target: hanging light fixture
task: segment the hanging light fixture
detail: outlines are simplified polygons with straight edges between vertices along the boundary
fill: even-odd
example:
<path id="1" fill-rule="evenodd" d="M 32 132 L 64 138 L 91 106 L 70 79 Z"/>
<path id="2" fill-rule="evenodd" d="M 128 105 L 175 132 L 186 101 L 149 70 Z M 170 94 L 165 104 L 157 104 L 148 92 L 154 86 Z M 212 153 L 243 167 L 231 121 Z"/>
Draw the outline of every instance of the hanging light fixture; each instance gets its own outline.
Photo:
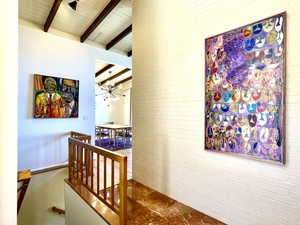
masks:
<path id="1" fill-rule="evenodd" d="M 96 96 L 102 96 L 104 102 L 107 102 L 108 105 L 106 106 L 110 106 L 111 102 L 113 101 L 117 101 L 121 99 L 122 97 L 126 97 L 126 96 L 118 86 L 114 86 L 110 84 L 109 85 L 106 83 L 102 85 L 101 86 L 99 82 L 96 86 L 95 92 Z"/>
<path id="2" fill-rule="evenodd" d="M 106 102 L 108 107 L 110 106 L 112 101 L 117 101 L 121 99 L 122 97 L 126 97 L 122 90 L 122 85 L 120 84 L 117 86 L 114 85 L 114 81 L 113 83 L 110 79 L 103 84 L 101 86 L 101 82 L 97 83 L 96 84 L 95 92 L 96 96 L 101 96 L 103 97 L 103 101 Z M 109 75 L 109 77 L 111 77 L 112 71 L 108 71 Z"/>
<path id="3" fill-rule="evenodd" d="M 77 2 L 80 0 L 75 0 L 68 3 L 68 4 L 75 12 L 77 8 Z"/>

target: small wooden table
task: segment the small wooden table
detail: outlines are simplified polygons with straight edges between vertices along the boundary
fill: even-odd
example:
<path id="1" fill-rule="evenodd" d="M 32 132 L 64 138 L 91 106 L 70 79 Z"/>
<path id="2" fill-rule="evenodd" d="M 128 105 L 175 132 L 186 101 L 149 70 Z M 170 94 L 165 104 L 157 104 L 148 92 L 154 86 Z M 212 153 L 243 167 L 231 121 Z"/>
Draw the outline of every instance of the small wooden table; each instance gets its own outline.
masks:
<path id="1" fill-rule="evenodd" d="M 101 125 L 98 125 L 97 127 L 100 131 L 100 140 L 101 138 L 102 130 L 108 130 L 109 134 L 109 137 L 113 139 L 114 141 L 114 147 L 116 147 L 117 140 L 116 142 L 117 135 L 117 131 L 121 130 L 126 132 L 131 130 L 132 128 L 132 126 L 130 125 L 114 124 L 105 124 Z"/>

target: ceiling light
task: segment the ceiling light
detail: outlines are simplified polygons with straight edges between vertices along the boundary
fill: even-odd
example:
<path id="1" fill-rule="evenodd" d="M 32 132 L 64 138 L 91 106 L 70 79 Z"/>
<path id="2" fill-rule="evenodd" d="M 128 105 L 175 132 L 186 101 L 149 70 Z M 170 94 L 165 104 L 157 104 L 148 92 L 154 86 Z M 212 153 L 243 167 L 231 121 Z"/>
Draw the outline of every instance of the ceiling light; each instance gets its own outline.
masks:
<path id="1" fill-rule="evenodd" d="M 77 8 L 77 1 L 79 0 L 75 0 L 73 1 L 68 3 L 69 7 L 70 6 L 75 12 Z"/>

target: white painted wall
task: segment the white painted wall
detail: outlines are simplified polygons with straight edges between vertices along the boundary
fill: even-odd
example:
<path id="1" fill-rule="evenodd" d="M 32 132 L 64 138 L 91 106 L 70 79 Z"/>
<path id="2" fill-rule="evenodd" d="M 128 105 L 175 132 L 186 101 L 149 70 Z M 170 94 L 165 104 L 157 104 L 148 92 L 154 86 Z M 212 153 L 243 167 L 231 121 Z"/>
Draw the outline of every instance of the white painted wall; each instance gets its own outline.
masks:
<path id="1" fill-rule="evenodd" d="M 18 134 L 18 153 L 19 157 L 18 170 L 33 169 L 47 167 L 67 161 L 67 142 L 68 132 L 72 131 L 77 131 L 90 134 L 94 134 L 95 117 L 94 104 L 95 106 L 94 80 L 95 66 L 96 60 L 101 60 L 131 68 L 131 59 L 125 56 L 103 50 L 92 46 L 44 32 L 37 26 L 19 25 L 19 96 L 18 123 L 19 127 Z M 79 107 L 79 118 L 73 119 L 33 119 L 33 74 L 37 74 L 50 75 L 80 80 Z"/>
<path id="2" fill-rule="evenodd" d="M 130 116 L 131 112 L 131 89 L 126 89 L 128 90 L 124 90 L 124 94 L 127 96 L 123 98 L 124 106 L 123 113 L 123 117 L 124 119 L 123 124 L 131 124 L 131 114 Z"/>
<path id="3" fill-rule="evenodd" d="M 65 199 L 65 207 L 66 213 L 65 217 L 66 221 L 65 225 L 108 225 L 86 202 L 67 184 L 65 183 L 64 187 Z"/>
<path id="4" fill-rule="evenodd" d="M 103 124 L 109 122 L 113 122 L 117 124 L 130 124 L 130 87 L 125 86 L 127 87 L 123 89 L 122 89 L 121 93 L 125 94 L 125 97 L 120 97 L 120 99 L 118 100 L 112 101 L 108 104 L 107 102 L 103 101 L 103 97 L 101 95 L 97 96 L 96 97 L 96 107 L 95 105 L 96 113 L 96 119 L 95 117 L 96 124 Z"/>
<path id="5" fill-rule="evenodd" d="M 110 109 L 110 121 L 113 121 L 118 124 L 130 124 L 130 89 L 126 89 L 128 90 L 123 90 L 122 93 L 126 96 L 124 97 L 120 97 L 120 99 L 112 102 Z"/>
<path id="6" fill-rule="evenodd" d="M 209 0 L 135 0 L 133 4 L 133 120 L 134 128 L 133 149 L 133 178 L 147 185 L 220 220 L 231 225 L 300 225 L 300 141 L 299 137 L 300 117 L 300 60 L 299 28 L 300 24 L 300 0 Z M 287 133 L 287 165 L 277 166 L 257 161 L 204 151 L 204 38 L 250 23 L 287 10 L 288 19 L 287 70 L 287 119 L 286 123 Z"/>
<path id="7" fill-rule="evenodd" d="M 102 96 L 100 94 L 99 96 L 95 96 L 95 124 L 98 125 L 106 123 L 110 121 L 110 108 L 106 102 L 104 101 Z"/>
<path id="8" fill-rule="evenodd" d="M 17 208 L 16 204 L 17 200 L 17 138 L 17 87 L 18 81 L 17 58 L 18 53 L 17 52 L 18 35 L 17 21 L 18 5 L 17 1 L 7 1 L 0 9 L 0 224 L 11 225 L 15 225 L 16 223 Z"/>

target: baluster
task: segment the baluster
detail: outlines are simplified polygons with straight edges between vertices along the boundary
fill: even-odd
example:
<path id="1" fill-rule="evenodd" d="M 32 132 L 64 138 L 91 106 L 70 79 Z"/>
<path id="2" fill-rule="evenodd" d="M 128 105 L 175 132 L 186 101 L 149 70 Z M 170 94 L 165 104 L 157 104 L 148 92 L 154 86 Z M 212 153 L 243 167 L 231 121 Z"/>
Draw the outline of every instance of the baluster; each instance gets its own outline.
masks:
<path id="1" fill-rule="evenodd" d="M 97 153 L 97 174 L 96 172 L 97 176 L 97 195 L 99 195 L 99 191 L 100 187 L 98 186 L 100 186 L 99 182 L 99 178 L 100 174 L 98 173 L 100 172 L 99 169 L 100 171 L 99 164 L 99 153 Z"/>
<path id="2" fill-rule="evenodd" d="M 73 146 L 72 153 L 73 157 L 72 158 L 72 168 L 73 166 L 72 171 L 73 171 L 72 176 L 74 179 L 75 181 L 75 176 L 76 170 L 75 166 L 76 162 L 76 150 L 77 146 L 75 143 Z"/>
<path id="3" fill-rule="evenodd" d="M 90 160 L 91 164 L 90 168 L 91 166 L 91 189 L 94 193 L 94 186 L 93 183 L 94 185 L 93 178 L 94 178 L 93 173 L 94 170 L 93 165 L 93 153 L 95 152 L 91 151 L 91 159 Z"/>
<path id="4" fill-rule="evenodd" d="M 111 159 L 111 202 L 113 208 L 114 206 L 114 161 L 115 160 Z"/>
<path id="5" fill-rule="evenodd" d="M 104 155 L 104 200 L 108 199 L 107 198 L 106 193 L 106 171 L 107 173 L 106 168 L 106 158 Z"/>
<path id="6" fill-rule="evenodd" d="M 85 149 L 85 184 L 88 185 L 88 161 L 87 157 L 88 153 L 88 149 L 86 147 Z"/>
<path id="7" fill-rule="evenodd" d="M 72 150 L 72 143 L 70 142 L 70 138 L 69 140 L 69 148 L 68 152 L 69 154 L 68 159 L 69 163 L 68 161 L 69 176 L 69 181 L 72 182 L 72 176 L 71 178 L 72 170 L 71 172 L 72 168 L 71 169 L 72 161 L 72 153 L 71 155 L 72 151 L 71 148 Z"/>
<path id="8" fill-rule="evenodd" d="M 77 168 L 77 174 L 76 172 L 77 176 L 77 184 L 79 181 L 79 177 L 80 163 L 81 165 L 80 160 L 80 151 L 81 147 L 79 144 L 77 147 L 77 160 L 76 164 Z"/>
<path id="9" fill-rule="evenodd" d="M 120 176 L 120 185 L 119 183 L 120 189 L 120 207 L 119 205 L 120 211 L 120 224 L 125 225 L 127 225 L 127 156 L 120 161 L 120 168 L 119 172 Z"/>
<path id="10" fill-rule="evenodd" d="M 81 182 L 79 183 L 83 184 L 83 174 L 84 170 L 83 172 L 84 168 L 84 158 L 83 160 L 84 147 L 82 147 L 80 153 L 80 160 L 81 160 L 80 164 L 81 164 L 80 168 L 81 178 Z"/>

